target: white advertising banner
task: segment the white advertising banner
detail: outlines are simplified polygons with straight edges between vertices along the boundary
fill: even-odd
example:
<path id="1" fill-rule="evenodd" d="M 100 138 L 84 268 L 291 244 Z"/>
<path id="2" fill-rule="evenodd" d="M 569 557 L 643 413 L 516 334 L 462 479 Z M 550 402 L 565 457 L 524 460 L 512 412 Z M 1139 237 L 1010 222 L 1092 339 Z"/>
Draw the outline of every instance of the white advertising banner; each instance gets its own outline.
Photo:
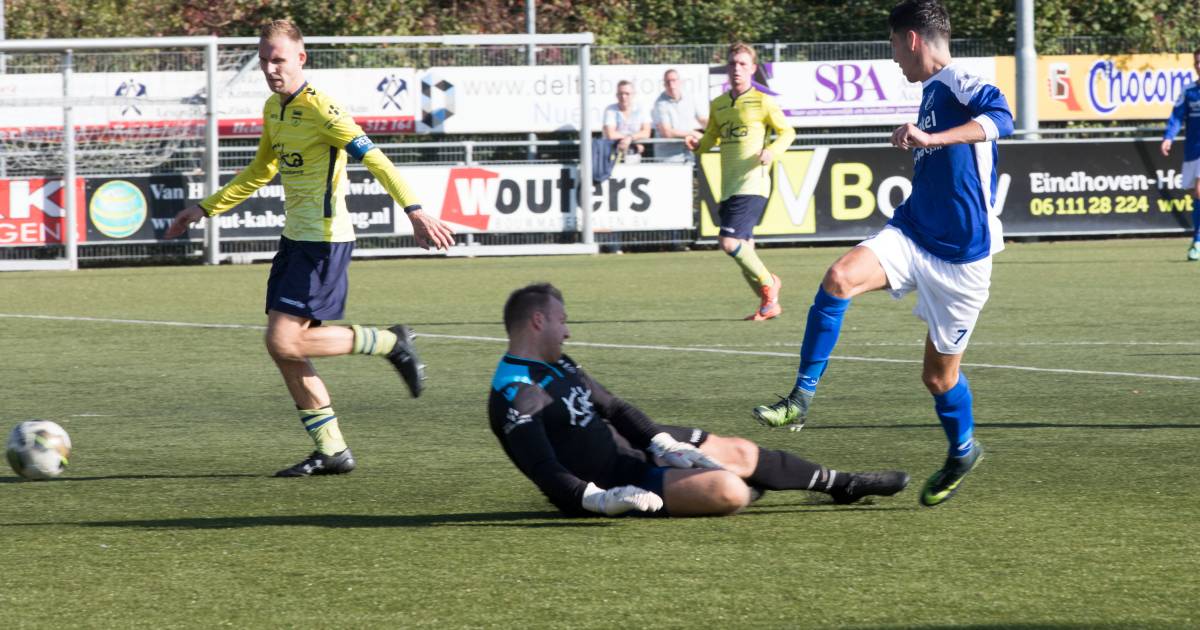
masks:
<path id="1" fill-rule="evenodd" d="M 446 222 L 458 233 L 506 233 L 574 231 L 578 229 L 577 168 L 573 165 L 498 165 L 494 166 L 407 167 L 400 170 L 422 203 L 424 210 Z M 595 231 L 619 231 L 687 229 L 694 225 L 692 197 L 692 166 L 687 164 L 617 164 L 610 179 L 593 186 L 593 205 L 592 224 Z M 398 234 L 411 234 L 411 225 L 399 217 L 395 226 Z"/>
<path id="2" fill-rule="evenodd" d="M 578 66 L 504 66 L 500 67 L 440 67 L 421 72 L 421 116 L 417 126 L 417 132 L 460 133 L 548 132 L 578 130 L 580 117 L 580 89 Z M 708 66 L 699 64 L 671 65 L 622 65 L 590 66 L 588 78 L 592 131 L 601 131 L 603 110 L 616 102 L 616 90 L 619 80 L 630 80 L 635 88 L 635 102 L 649 117 L 655 100 L 663 91 L 663 74 L 673 68 L 680 74 L 684 95 L 697 101 L 705 112 L 708 99 Z"/>
<path id="3" fill-rule="evenodd" d="M 880 125 L 896 125 L 915 121 L 921 98 L 922 84 L 907 81 L 896 63 L 890 60 L 864 60 L 858 61 L 787 62 L 761 64 L 755 86 L 773 96 L 794 127 L 810 127 Z M 954 63 L 994 84 L 996 80 L 995 57 L 980 58 L 955 58 Z M 730 88 L 723 69 L 715 68 L 710 85 L 710 98 L 714 98 Z"/>
<path id="4" fill-rule="evenodd" d="M 206 86 L 205 73 L 200 71 L 171 72 L 77 73 L 72 75 L 72 96 L 78 100 L 74 110 L 76 124 L 85 128 L 105 127 L 114 128 L 202 122 L 205 114 L 204 97 Z M 411 133 L 414 129 L 418 101 L 416 71 L 411 68 L 310 70 L 304 73 L 311 84 L 330 95 L 354 116 L 367 133 Z M 62 98 L 62 76 L 58 74 L 0 74 L 0 135 L 62 127 L 62 109 L 50 103 Z M 225 71 L 218 74 L 219 133 L 223 136 L 257 137 L 261 132 L 261 115 L 264 102 L 270 95 L 261 72 L 255 69 L 242 72 Z M 88 105 L 86 99 L 105 99 L 101 105 Z"/>
<path id="5" fill-rule="evenodd" d="M 419 87 L 416 70 L 410 68 L 349 69 L 305 70 L 305 77 L 311 85 L 334 99 L 345 111 L 350 112 L 366 133 L 386 135 L 413 132 L 418 111 Z M 219 103 L 222 136 L 257 136 L 261 134 L 261 119 L 263 103 L 270 95 L 261 71 L 255 70 L 224 78 Z"/>
<path id="6" fill-rule="evenodd" d="M 502 66 L 498 67 L 440 67 L 418 72 L 412 68 L 364 68 L 308 70 L 306 76 L 312 85 L 333 96 L 370 133 L 385 135 L 401 133 L 494 133 L 575 131 L 579 122 L 580 84 L 578 66 Z M 905 80 L 898 66 L 890 60 L 762 63 L 756 86 L 774 96 L 795 127 L 890 125 L 911 121 L 920 103 L 921 85 Z M 73 96 L 121 100 L 76 108 L 76 123 L 87 128 L 194 123 L 204 117 L 205 74 L 199 70 L 174 72 L 80 73 L 73 75 Z M 649 116 L 656 98 L 662 93 L 662 75 L 671 68 L 680 74 L 684 94 L 705 111 L 709 101 L 728 88 L 724 67 L 698 64 L 591 66 L 588 83 L 593 131 L 601 131 L 604 108 L 615 103 L 616 83 L 629 79 L 635 88 L 635 103 Z M 0 74 L 0 134 L 61 127 L 61 108 L 48 106 L 45 100 L 62 97 L 61 74 Z M 253 68 L 219 73 L 219 133 L 225 137 L 257 137 L 261 132 L 261 107 L 269 94 L 260 71 Z M 954 60 L 989 81 L 996 81 L 997 65 L 993 57 Z"/>

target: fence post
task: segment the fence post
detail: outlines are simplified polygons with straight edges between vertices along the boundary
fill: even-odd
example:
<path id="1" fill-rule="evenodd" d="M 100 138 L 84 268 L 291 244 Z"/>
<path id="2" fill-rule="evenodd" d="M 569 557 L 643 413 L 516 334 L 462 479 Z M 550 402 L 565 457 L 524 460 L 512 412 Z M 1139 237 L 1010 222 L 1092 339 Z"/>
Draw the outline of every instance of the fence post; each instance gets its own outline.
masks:
<path id="1" fill-rule="evenodd" d="M 592 181 L 590 111 L 588 73 L 590 62 L 590 45 L 582 44 L 579 51 L 580 77 L 580 104 L 581 108 L 579 144 L 580 148 L 578 176 L 579 193 L 578 200 L 581 236 L 584 244 L 594 244 L 594 235 L 592 225 Z"/>
<path id="2" fill-rule="evenodd" d="M 63 115 L 64 195 L 64 220 L 66 256 L 68 267 L 73 270 L 78 269 L 77 208 L 79 201 L 76 194 L 76 141 L 73 106 L 71 99 L 71 87 L 73 71 L 73 50 L 67 49 L 63 52 L 62 85 L 64 102 Z"/>
<path id="3" fill-rule="evenodd" d="M 206 148 L 206 195 L 213 195 L 219 188 L 219 158 L 217 86 L 218 44 L 215 36 L 206 44 L 205 51 L 206 79 L 207 83 L 205 144 Z M 205 264 L 216 265 L 220 260 L 219 226 L 215 217 L 210 217 L 205 222 L 205 235 L 204 258 Z"/>
<path id="4" fill-rule="evenodd" d="M 475 164 L 474 153 L 474 141 L 466 140 L 462 142 L 464 152 L 464 159 L 465 165 L 470 166 Z M 471 246 L 475 244 L 474 234 L 469 232 L 465 234 L 464 245 Z"/>
<path id="5" fill-rule="evenodd" d="M 1016 4 L 1017 32 L 1016 42 L 1017 46 L 1016 56 L 1017 104 L 1017 126 L 1026 133 L 1021 137 L 1026 140 L 1034 140 L 1040 138 L 1036 132 L 1040 125 L 1038 118 L 1037 65 L 1034 30 L 1034 0 L 1018 0 Z"/>

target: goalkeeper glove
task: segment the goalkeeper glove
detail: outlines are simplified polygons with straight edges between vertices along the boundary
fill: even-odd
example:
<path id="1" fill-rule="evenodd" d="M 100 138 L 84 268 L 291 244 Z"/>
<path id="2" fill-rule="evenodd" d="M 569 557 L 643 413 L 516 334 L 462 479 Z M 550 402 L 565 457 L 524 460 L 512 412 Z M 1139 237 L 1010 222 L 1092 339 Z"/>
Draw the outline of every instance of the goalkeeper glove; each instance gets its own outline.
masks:
<path id="1" fill-rule="evenodd" d="M 678 441 L 665 432 L 660 432 L 654 436 L 648 449 L 650 453 L 666 462 L 669 466 L 677 468 L 693 468 L 724 469 L 723 465 L 715 459 L 705 454 L 693 445 Z"/>
<path id="2" fill-rule="evenodd" d="M 636 486 L 629 485 L 603 490 L 590 482 L 583 494 L 582 507 L 587 510 L 609 516 L 616 516 L 632 510 L 636 510 L 644 512 L 655 512 L 662 508 L 664 500 L 655 493 Z"/>

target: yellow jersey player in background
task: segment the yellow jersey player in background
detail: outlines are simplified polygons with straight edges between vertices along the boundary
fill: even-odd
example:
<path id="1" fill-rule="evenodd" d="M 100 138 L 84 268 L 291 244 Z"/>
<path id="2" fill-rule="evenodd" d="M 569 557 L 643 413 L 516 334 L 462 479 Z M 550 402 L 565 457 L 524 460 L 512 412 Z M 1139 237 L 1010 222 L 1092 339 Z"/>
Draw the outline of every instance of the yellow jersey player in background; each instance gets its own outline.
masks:
<path id="1" fill-rule="evenodd" d="M 700 156 L 719 143 L 721 168 L 720 235 L 720 247 L 737 262 L 745 279 L 760 301 L 759 308 L 745 319 L 755 321 L 771 319 L 783 313 L 778 298 L 782 283 L 778 276 L 770 272 L 754 250 L 753 229 L 760 221 L 771 193 L 771 169 L 776 158 L 784 153 L 795 139 L 795 132 L 772 97 L 754 88 L 751 80 L 757 69 L 755 50 L 746 44 L 736 43 L 729 47 L 727 71 L 731 89 L 711 102 L 707 126 L 701 139 L 687 138 L 686 145 Z M 775 139 L 768 144 L 768 131 L 775 132 Z"/>
<path id="2" fill-rule="evenodd" d="M 407 327 L 399 324 L 385 330 L 363 326 L 321 326 L 322 321 L 342 319 L 348 287 L 347 273 L 355 236 L 345 201 L 348 156 L 361 161 L 408 215 L 419 246 L 445 249 L 454 244 L 452 230 L 426 213 L 390 161 L 341 107 L 303 78 L 306 55 L 300 30 L 288 20 L 276 20 L 262 27 L 259 45 L 260 64 L 272 94 L 263 107 L 263 131 L 254 160 L 221 190 L 177 214 L 165 235 L 168 239 L 182 235 L 191 223 L 232 209 L 279 173 L 284 187 L 286 218 L 280 244 L 269 274 L 266 303 L 268 323 L 264 341 L 296 405 L 302 424 L 317 447 L 312 454 L 296 465 L 275 474 L 284 477 L 349 473 L 356 463 L 342 435 L 329 393 L 309 358 L 357 353 L 383 356 L 392 363 L 414 397 L 422 392 L 424 372 Z"/>

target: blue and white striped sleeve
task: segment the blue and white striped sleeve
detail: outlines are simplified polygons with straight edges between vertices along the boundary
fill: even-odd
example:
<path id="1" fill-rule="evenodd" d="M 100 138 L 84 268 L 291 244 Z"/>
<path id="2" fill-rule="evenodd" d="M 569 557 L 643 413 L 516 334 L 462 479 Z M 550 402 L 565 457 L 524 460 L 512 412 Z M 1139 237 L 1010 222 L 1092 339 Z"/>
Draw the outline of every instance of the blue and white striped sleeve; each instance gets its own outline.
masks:
<path id="1" fill-rule="evenodd" d="M 987 142 L 1011 135 L 1014 129 L 1014 123 L 1011 111 L 1004 95 L 996 86 L 982 81 L 979 77 L 968 74 L 959 74 L 958 85 L 955 91 L 959 100 L 967 109 L 973 119 L 983 127 Z"/>

